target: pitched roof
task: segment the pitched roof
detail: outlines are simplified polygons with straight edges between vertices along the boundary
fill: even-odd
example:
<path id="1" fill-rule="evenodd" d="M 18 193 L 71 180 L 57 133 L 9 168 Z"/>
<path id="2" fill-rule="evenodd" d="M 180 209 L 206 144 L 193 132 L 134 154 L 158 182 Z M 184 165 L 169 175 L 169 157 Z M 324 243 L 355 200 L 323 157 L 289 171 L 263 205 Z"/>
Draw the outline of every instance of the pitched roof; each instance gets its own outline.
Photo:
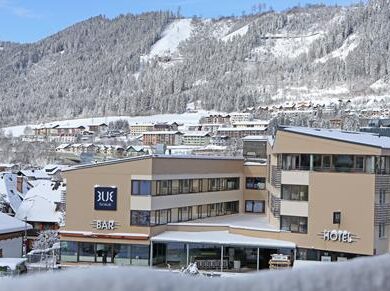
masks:
<path id="1" fill-rule="evenodd" d="M 18 232 L 23 231 L 27 228 L 28 229 L 32 229 L 32 226 L 16 218 L 10 216 L 4 213 L 0 213 L 0 234 Z"/>

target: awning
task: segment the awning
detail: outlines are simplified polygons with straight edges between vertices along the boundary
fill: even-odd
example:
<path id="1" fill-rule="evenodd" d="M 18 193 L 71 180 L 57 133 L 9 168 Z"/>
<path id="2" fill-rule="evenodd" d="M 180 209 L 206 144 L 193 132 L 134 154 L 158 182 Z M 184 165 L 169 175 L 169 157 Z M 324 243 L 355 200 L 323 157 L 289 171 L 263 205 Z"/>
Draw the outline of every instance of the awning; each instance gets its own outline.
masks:
<path id="1" fill-rule="evenodd" d="M 289 248 L 293 249 L 296 248 L 296 244 L 292 242 L 272 239 L 252 237 L 230 233 L 226 231 L 193 232 L 172 231 L 168 231 L 161 234 L 155 236 L 151 238 L 151 242 L 178 242 L 200 244 L 202 243 L 207 244 L 226 245 L 233 246 L 247 246 L 251 247 L 272 248 Z"/>

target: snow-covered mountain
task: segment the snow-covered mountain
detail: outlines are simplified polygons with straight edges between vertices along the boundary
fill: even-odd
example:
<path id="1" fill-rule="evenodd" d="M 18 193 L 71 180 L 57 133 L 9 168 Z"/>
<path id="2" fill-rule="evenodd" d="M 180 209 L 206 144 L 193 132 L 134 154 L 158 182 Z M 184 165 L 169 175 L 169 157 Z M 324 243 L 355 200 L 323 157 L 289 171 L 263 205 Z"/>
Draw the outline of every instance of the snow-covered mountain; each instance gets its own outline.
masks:
<path id="1" fill-rule="evenodd" d="M 251 106 L 269 104 L 290 99 L 314 99 L 319 97 L 352 98 L 356 96 L 389 95 L 390 39 L 390 8 L 387 0 L 372 0 L 367 4 L 347 7 L 314 5 L 294 8 L 280 13 L 270 11 L 258 14 L 239 17 L 227 17 L 218 19 L 180 18 L 168 12 L 147 13 L 139 15 L 126 15 L 111 19 L 99 16 L 74 25 L 52 36 L 32 44 L 0 43 L 0 125 L 7 125 L 94 116 L 121 115 L 139 115 L 184 112 L 188 103 L 199 99 L 204 109 L 231 112 Z"/>

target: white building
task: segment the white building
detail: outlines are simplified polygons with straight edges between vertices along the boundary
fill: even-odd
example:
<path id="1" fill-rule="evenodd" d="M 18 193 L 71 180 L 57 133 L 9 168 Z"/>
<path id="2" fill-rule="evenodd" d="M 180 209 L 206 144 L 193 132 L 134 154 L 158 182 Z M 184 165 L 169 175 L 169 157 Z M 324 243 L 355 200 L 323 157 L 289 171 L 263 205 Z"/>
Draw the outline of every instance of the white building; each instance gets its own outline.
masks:
<path id="1" fill-rule="evenodd" d="M 18 258 L 22 256 L 23 252 L 23 239 L 25 231 L 32 229 L 32 226 L 26 223 L 8 215 L 0 212 L 0 257 L 11 258 Z"/>

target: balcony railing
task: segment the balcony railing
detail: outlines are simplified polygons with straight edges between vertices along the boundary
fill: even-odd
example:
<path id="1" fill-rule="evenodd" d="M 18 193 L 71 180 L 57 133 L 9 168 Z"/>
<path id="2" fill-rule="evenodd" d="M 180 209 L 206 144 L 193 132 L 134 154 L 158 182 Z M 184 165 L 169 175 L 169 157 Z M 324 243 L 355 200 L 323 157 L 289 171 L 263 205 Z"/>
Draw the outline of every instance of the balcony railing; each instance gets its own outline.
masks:
<path id="1" fill-rule="evenodd" d="M 383 203 L 385 204 L 376 203 L 375 206 L 375 212 L 374 219 L 375 225 L 378 225 L 383 223 L 386 224 L 390 224 L 390 203 Z"/>

